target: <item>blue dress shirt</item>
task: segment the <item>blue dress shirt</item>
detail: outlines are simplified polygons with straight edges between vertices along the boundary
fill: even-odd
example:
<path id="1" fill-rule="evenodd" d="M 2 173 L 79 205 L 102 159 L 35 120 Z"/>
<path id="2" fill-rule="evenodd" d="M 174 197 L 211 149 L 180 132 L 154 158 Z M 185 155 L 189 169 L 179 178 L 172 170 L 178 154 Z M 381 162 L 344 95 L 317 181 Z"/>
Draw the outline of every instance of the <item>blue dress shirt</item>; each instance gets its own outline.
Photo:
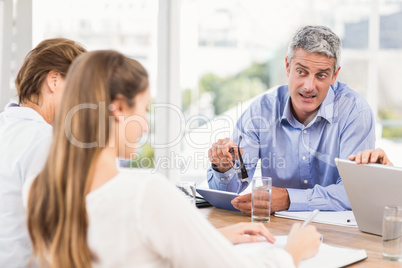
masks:
<path id="1" fill-rule="evenodd" d="M 215 189 L 241 193 L 248 185 L 255 171 L 257 162 L 261 158 L 261 170 L 262 176 L 268 176 L 273 178 L 273 186 L 287 189 L 290 200 L 289 211 L 303 211 L 316 209 L 337 211 L 351 209 L 345 190 L 334 161 L 336 157 L 346 159 L 350 155 L 366 149 L 373 149 L 375 145 L 375 125 L 371 108 L 363 97 L 349 88 L 346 84 L 335 82 L 330 88 L 314 119 L 306 126 L 295 119 L 291 111 L 291 101 L 288 90 L 288 86 L 282 86 L 254 101 L 246 111 L 240 116 L 233 134 L 233 140 L 237 142 L 240 134 L 243 138 L 241 145 L 243 152 L 243 157 L 250 179 L 242 183 L 238 178 L 237 171 L 233 168 L 224 173 L 220 173 L 210 168 L 207 173 L 209 187 Z"/>

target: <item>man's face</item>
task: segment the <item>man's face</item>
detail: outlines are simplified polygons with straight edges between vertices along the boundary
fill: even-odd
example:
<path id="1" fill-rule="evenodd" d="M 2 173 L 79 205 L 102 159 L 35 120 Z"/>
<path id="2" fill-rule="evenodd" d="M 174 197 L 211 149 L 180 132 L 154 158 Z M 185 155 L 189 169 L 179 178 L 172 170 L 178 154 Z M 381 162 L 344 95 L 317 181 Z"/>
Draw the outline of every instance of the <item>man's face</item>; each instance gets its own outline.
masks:
<path id="1" fill-rule="evenodd" d="M 322 55 L 311 53 L 299 48 L 295 51 L 290 64 L 288 59 L 286 56 L 286 68 L 289 81 L 288 85 L 293 109 L 293 114 L 298 121 L 304 124 L 307 121 L 311 121 L 316 114 L 321 104 L 326 97 L 330 86 L 336 81 L 340 68 L 338 68 L 334 74 L 334 67 L 335 59 Z"/>

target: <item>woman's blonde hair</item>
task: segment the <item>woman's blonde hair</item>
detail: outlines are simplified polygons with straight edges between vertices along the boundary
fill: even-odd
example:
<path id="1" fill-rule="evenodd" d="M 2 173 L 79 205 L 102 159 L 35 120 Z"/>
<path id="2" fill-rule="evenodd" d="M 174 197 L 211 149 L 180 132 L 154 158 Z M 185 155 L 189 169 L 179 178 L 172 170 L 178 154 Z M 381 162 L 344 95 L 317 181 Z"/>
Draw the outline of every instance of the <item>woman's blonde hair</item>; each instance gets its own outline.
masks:
<path id="1" fill-rule="evenodd" d="M 34 49 L 29 52 L 24 61 L 23 65 L 22 65 L 16 78 L 15 83 L 17 90 L 20 104 L 24 104 L 27 100 L 38 104 L 41 92 L 42 85 L 45 80 L 47 75 L 50 71 L 54 71 L 60 74 L 65 79 L 68 70 L 74 59 L 86 51 L 86 49 L 80 44 L 72 40 L 64 38 L 54 38 L 45 40 L 38 44 Z"/>
<path id="2" fill-rule="evenodd" d="M 123 96 L 129 106 L 135 105 L 133 101 L 135 96 L 148 88 L 148 74 L 141 64 L 134 60 L 130 59 L 115 51 L 93 51 L 80 56 L 72 65 L 67 75 L 63 103 L 55 120 L 53 141 L 45 167 L 32 184 L 28 200 L 28 228 L 34 249 L 34 253 L 38 258 L 42 266 L 63 268 L 64 267 L 91 267 L 91 262 L 95 258 L 91 253 L 87 243 L 87 235 L 88 221 L 86 209 L 86 197 L 91 183 L 95 160 L 102 149 L 104 142 L 109 140 L 109 123 L 108 119 L 112 114 L 108 107 L 115 98 Z"/>

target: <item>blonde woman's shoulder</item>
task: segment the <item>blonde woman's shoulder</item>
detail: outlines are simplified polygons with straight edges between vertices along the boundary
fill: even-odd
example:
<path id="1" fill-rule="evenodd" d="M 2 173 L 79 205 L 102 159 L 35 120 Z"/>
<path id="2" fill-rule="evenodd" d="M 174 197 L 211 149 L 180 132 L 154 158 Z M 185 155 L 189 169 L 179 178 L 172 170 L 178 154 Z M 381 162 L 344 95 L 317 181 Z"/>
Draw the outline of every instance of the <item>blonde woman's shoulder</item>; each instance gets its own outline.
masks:
<path id="1" fill-rule="evenodd" d="M 130 188 L 134 187 L 138 190 L 151 187 L 157 187 L 156 185 L 162 186 L 163 188 L 172 183 L 163 175 L 153 170 L 141 169 L 120 169 L 118 174 L 116 178 L 119 181 L 120 187 L 125 188 L 125 187 Z"/>
<path id="2" fill-rule="evenodd" d="M 121 168 L 120 170 L 119 168 L 119 173 L 123 178 L 132 180 L 133 179 L 138 179 L 145 180 L 143 179 L 159 180 L 164 179 L 162 180 L 167 180 L 167 178 L 162 174 L 151 169 L 142 169 L 130 168 L 132 169 L 126 168 Z"/>

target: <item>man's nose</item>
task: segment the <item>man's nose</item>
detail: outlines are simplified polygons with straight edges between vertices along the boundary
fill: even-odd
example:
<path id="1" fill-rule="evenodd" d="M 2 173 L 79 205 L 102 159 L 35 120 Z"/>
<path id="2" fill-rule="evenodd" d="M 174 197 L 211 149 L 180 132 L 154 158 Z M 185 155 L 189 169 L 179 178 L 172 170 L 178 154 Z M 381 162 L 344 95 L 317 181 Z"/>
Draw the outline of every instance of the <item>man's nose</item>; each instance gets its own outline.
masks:
<path id="1" fill-rule="evenodd" d="M 307 91 L 313 91 L 315 87 L 315 77 L 311 75 L 307 76 L 304 82 L 304 89 Z"/>

